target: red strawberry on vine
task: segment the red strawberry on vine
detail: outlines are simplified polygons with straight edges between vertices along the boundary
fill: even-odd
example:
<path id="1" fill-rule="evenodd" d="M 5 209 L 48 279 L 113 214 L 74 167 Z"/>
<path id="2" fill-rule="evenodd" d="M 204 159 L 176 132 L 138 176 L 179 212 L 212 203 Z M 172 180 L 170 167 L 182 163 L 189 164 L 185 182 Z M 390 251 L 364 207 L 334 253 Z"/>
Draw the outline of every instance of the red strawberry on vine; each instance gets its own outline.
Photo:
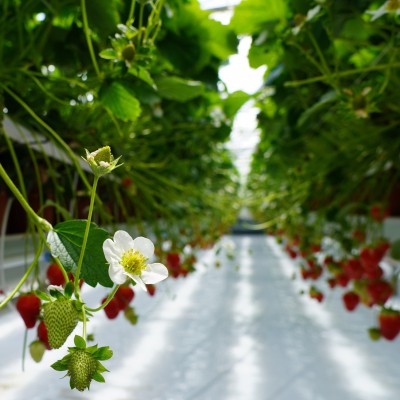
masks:
<path id="1" fill-rule="evenodd" d="M 32 293 L 28 294 L 24 294 L 19 297 L 16 303 L 16 308 L 23 320 L 27 328 L 33 328 L 35 325 L 40 313 L 41 301 L 35 294 Z"/>
<path id="2" fill-rule="evenodd" d="M 347 276 L 351 279 L 357 280 L 362 278 L 364 271 L 363 267 L 359 259 L 353 258 L 352 259 L 348 259 L 347 262 L 344 263 L 343 267 L 345 272 Z"/>
<path id="3" fill-rule="evenodd" d="M 120 311 L 120 307 L 118 302 L 115 297 L 113 298 L 112 298 L 110 302 L 104 307 L 104 311 L 108 319 L 115 319 L 118 315 Z M 107 297 L 106 297 L 102 300 L 102 304 L 106 301 Z"/>
<path id="4" fill-rule="evenodd" d="M 125 310 L 133 299 L 135 294 L 133 290 L 130 286 L 120 286 L 117 291 L 114 298 L 115 298 L 118 304 L 120 310 Z"/>
<path id="5" fill-rule="evenodd" d="M 360 243 L 363 243 L 365 241 L 366 237 L 366 235 L 364 231 L 357 229 L 352 232 L 352 238 L 356 241 Z"/>
<path id="6" fill-rule="evenodd" d="M 383 257 L 382 250 L 371 247 L 366 247 L 361 250 L 360 255 L 360 261 L 365 270 L 372 270 L 376 268 L 379 264 Z"/>
<path id="7" fill-rule="evenodd" d="M 400 312 L 396 310 L 390 309 L 382 309 L 378 317 L 379 325 L 379 329 L 382 337 L 388 340 L 394 340 L 400 332 Z"/>
<path id="8" fill-rule="evenodd" d="M 172 269 L 179 269 L 181 265 L 181 262 L 179 253 L 168 253 L 167 255 L 166 262 L 168 267 Z"/>
<path id="9" fill-rule="evenodd" d="M 309 296 L 313 299 L 317 300 L 318 302 L 322 302 L 324 298 L 324 294 L 316 288 L 313 286 L 312 286 L 309 291 Z"/>
<path id="10" fill-rule="evenodd" d="M 286 252 L 287 252 L 290 257 L 290 258 L 295 259 L 297 257 L 297 253 L 288 243 L 285 247 Z"/>
<path id="11" fill-rule="evenodd" d="M 332 277 L 330 278 L 328 278 L 327 281 L 328 284 L 331 289 L 335 288 L 337 284 L 336 278 Z"/>
<path id="12" fill-rule="evenodd" d="M 64 286 L 65 284 L 65 279 L 61 269 L 59 265 L 55 263 L 51 263 L 48 267 L 46 273 L 47 278 L 50 284 L 53 285 L 60 286 Z"/>
<path id="13" fill-rule="evenodd" d="M 389 211 L 387 208 L 380 204 L 375 204 L 370 207 L 370 215 L 372 219 L 378 222 L 382 222 L 383 220 L 389 216 Z"/>
<path id="14" fill-rule="evenodd" d="M 48 338 L 48 334 L 46 326 L 43 320 L 38 324 L 37 331 L 38 339 L 42 342 L 43 342 L 47 350 L 51 350 L 51 346 L 50 346 Z"/>
<path id="15" fill-rule="evenodd" d="M 393 289 L 390 283 L 384 280 L 374 280 L 367 283 L 367 292 L 371 299 L 374 304 L 383 305 L 393 294 Z"/>
<path id="16" fill-rule="evenodd" d="M 156 286 L 152 284 L 146 284 L 148 294 L 151 296 L 155 296 L 154 295 L 156 291 Z"/>
<path id="17" fill-rule="evenodd" d="M 353 311 L 358 305 L 360 301 L 360 298 L 358 294 L 352 291 L 350 291 L 343 294 L 342 298 L 345 308 L 349 311 Z"/>

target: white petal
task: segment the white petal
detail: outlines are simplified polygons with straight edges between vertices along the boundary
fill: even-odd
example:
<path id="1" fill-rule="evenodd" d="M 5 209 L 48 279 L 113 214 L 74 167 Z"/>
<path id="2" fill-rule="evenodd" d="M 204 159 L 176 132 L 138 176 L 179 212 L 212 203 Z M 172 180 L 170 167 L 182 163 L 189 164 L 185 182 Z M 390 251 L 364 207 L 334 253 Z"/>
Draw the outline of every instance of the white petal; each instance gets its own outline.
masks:
<path id="1" fill-rule="evenodd" d="M 118 262 L 121 258 L 123 253 L 122 249 L 119 246 L 115 245 L 114 241 L 110 239 L 106 239 L 103 243 L 103 250 L 105 257 L 109 264 L 110 263 L 114 263 Z"/>
<path id="2" fill-rule="evenodd" d="M 167 278 L 168 276 L 168 270 L 163 264 L 159 263 L 154 263 L 152 264 L 148 264 L 145 270 L 143 270 L 141 276 L 145 284 L 154 284 L 159 282 Z"/>
<path id="3" fill-rule="evenodd" d="M 154 245 L 150 239 L 143 237 L 137 237 L 137 238 L 133 240 L 133 248 L 138 251 L 144 256 L 148 259 L 152 257 L 154 253 Z"/>
<path id="4" fill-rule="evenodd" d="M 110 278 L 114 283 L 118 284 L 122 284 L 126 282 L 127 277 L 125 274 L 123 269 L 121 268 L 116 268 L 112 265 L 110 265 L 109 270 L 109 274 Z"/>
<path id="5" fill-rule="evenodd" d="M 147 292 L 147 288 L 145 284 L 141 278 L 139 276 L 135 275 L 129 275 L 129 277 L 139 285 L 143 290 Z"/>
<path id="6" fill-rule="evenodd" d="M 132 242 L 134 242 L 132 238 L 126 231 L 120 230 L 115 232 L 114 236 L 114 240 L 115 242 L 123 251 L 124 252 L 128 251 L 134 247 Z"/>

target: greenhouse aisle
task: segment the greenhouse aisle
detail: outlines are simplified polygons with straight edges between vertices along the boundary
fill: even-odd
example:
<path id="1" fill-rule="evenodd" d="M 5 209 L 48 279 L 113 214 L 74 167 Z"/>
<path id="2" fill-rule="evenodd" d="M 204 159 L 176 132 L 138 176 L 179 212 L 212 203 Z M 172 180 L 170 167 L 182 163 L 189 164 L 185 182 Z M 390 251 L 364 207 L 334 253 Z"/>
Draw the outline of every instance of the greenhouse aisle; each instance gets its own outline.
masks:
<path id="1" fill-rule="evenodd" d="M 220 245 L 221 251 L 208 250 L 199 254 L 198 271 L 185 279 L 169 280 L 161 284 L 154 298 L 143 292 L 136 295 L 134 304 L 140 317 L 138 325 L 132 326 L 121 316 L 110 322 L 102 313 L 94 318 L 90 325 L 99 346 L 109 345 L 114 350 L 114 357 L 103 364 L 111 371 L 105 374 L 106 384 L 94 382 L 89 392 L 69 391 L 68 379 L 60 379 L 64 374 L 52 370 L 49 365 L 64 355 L 65 349 L 48 351 L 40 364 L 36 364 L 27 356 L 25 372 L 21 372 L 21 346 L 23 338 L 23 324 L 15 311 L 0 316 L 0 400 L 96 399 L 121 400 L 378 400 L 392 400 L 400 398 L 400 366 L 398 359 L 400 340 L 392 342 L 372 342 L 365 331 L 375 323 L 373 310 L 361 309 L 352 314 L 345 311 L 340 302 L 340 293 L 325 291 L 326 299 L 322 305 L 300 294 L 302 282 L 292 279 L 295 266 L 272 239 L 261 235 L 225 236 Z M 95 304 L 102 294 L 96 289 L 87 288 L 83 296 Z M 227 252 L 233 243 L 236 249 L 234 258 L 227 257 Z M 217 259 L 221 265 L 216 268 Z"/>

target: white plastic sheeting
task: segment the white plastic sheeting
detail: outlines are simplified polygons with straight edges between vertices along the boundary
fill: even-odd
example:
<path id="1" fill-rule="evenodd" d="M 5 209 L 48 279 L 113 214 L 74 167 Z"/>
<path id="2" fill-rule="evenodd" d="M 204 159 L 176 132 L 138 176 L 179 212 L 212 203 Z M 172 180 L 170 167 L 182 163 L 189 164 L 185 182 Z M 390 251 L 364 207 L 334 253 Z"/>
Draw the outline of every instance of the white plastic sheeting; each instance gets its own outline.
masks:
<path id="1" fill-rule="evenodd" d="M 21 372 L 21 349 L 24 327 L 17 313 L 10 311 L 0 316 L 0 400 L 100 399 L 117 400 L 367 400 L 391 400 L 400 398 L 400 364 L 398 360 L 400 340 L 373 342 L 368 338 L 367 328 L 375 324 L 375 311 L 361 308 L 354 313 L 345 312 L 340 300 L 340 291 L 325 291 L 326 299 L 322 304 L 299 294 L 304 285 L 301 281 L 292 279 L 295 265 L 272 239 L 261 235 L 224 237 L 222 243 L 234 242 L 236 248 L 234 260 L 224 256 L 224 249 L 217 257 L 212 249 L 199 254 L 198 271 L 184 279 L 170 279 L 160 284 L 154 299 L 138 289 L 133 304 L 141 318 L 136 326 L 129 325 L 122 316 L 112 321 L 106 319 L 103 313 L 95 315 L 89 325 L 89 332 L 93 332 L 99 346 L 108 345 L 114 350 L 114 357 L 103 364 L 111 371 L 105 374 L 106 384 L 94 382 L 89 392 L 70 391 L 67 378 L 60 379 L 64 374 L 53 370 L 48 366 L 66 353 L 66 348 L 47 352 L 39 365 L 27 357 L 25 372 Z M 90 305 L 96 305 L 106 290 L 86 288 L 84 295 Z M 220 269 L 214 266 L 217 259 L 221 261 Z M 30 332 L 31 341 L 35 332 Z"/>

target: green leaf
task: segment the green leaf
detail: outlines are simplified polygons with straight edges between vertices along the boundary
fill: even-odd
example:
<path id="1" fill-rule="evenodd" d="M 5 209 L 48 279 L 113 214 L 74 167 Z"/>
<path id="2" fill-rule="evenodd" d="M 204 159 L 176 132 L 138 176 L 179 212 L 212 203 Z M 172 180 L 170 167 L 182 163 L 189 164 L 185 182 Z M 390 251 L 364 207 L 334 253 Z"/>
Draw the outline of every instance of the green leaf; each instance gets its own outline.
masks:
<path id="1" fill-rule="evenodd" d="M 163 97 L 171 100 L 175 100 L 181 102 L 185 102 L 201 95 L 204 93 L 204 86 L 201 82 L 197 81 L 191 81 L 187 80 L 177 77 L 164 77 L 156 79 L 156 85 L 157 85 L 159 94 Z"/>
<path id="2" fill-rule="evenodd" d="M 71 298 L 74 290 L 74 286 L 73 282 L 69 281 L 65 286 L 64 291 L 65 296 Z"/>
<path id="3" fill-rule="evenodd" d="M 35 295 L 41 299 L 41 300 L 46 301 L 51 301 L 51 299 L 49 295 L 43 292 L 39 291 L 34 291 Z"/>
<path id="4" fill-rule="evenodd" d="M 273 21 L 277 21 L 277 22 L 285 20 L 287 13 L 287 8 L 285 0 L 243 0 L 240 4 L 235 7 L 234 14 L 229 25 L 239 34 L 254 34 L 259 32 L 264 27 L 266 23 Z"/>
<path id="5" fill-rule="evenodd" d="M 99 362 L 97 364 L 97 372 L 101 373 L 104 372 L 109 372 L 109 370 L 108 369 L 104 367 L 104 365 Z"/>
<path id="6" fill-rule="evenodd" d="M 400 260 L 400 239 L 393 241 L 391 245 L 390 255 L 393 259 L 398 260 Z"/>
<path id="7" fill-rule="evenodd" d="M 101 360 L 106 360 L 110 359 L 113 355 L 113 351 L 107 346 L 106 347 L 102 347 L 97 350 L 95 354 L 96 359 Z"/>
<path id="8" fill-rule="evenodd" d="M 63 371 L 68 370 L 68 364 L 69 356 L 67 356 L 62 359 L 57 361 L 50 366 L 57 371 Z"/>
<path id="9" fill-rule="evenodd" d="M 145 82 L 149 85 L 154 89 L 156 90 L 157 89 L 153 79 L 150 74 L 149 71 L 142 67 L 137 65 L 133 65 L 127 72 L 135 76 Z"/>
<path id="10" fill-rule="evenodd" d="M 109 35 L 115 32 L 117 25 L 121 22 L 120 20 L 121 0 L 86 0 L 86 6 L 89 23 L 90 28 L 96 32 L 103 40 L 107 39 Z"/>
<path id="11" fill-rule="evenodd" d="M 135 121 L 139 116 L 141 112 L 140 104 L 138 100 L 129 86 L 118 81 L 115 81 L 105 84 L 101 89 L 99 94 L 100 98 L 100 102 L 118 118 L 125 122 L 130 121 Z"/>
<path id="12" fill-rule="evenodd" d="M 337 93 L 334 91 L 329 91 L 322 96 L 319 101 L 308 108 L 301 115 L 298 120 L 298 127 L 302 126 L 305 122 L 307 122 L 309 118 L 313 116 L 322 109 L 333 102 L 337 100 Z"/>
<path id="13" fill-rule="evenodd" d="M 225 113 L 228 118 L 233 118 L 237 112 L 251 97 L 250 95 L 242 91 L 236 91 L 228 96 L 223 102 L 223 108 Z"/>
<path id="14" fill-rule="evenodd" d="M 86 224 L 86 220 L 70 220 L 57 224 L 54 228 L 48 235 L 47 239 L 53 256 L 59 258 L 66 271 L 75 273 L 80 254 Z M 91 222 L 87 244 L 81 271 L 81 276 L 88 285 L 95 287 L 98 283 L 103 286 L 112 288 L 113 284 L 108 273 L 108 268 L 102 248 L 103 243 L 109 236 L 108 232 L 100 228 L 95 224 Z"/>
<path id="15" fill-rule="evenodd" d="M 98 382 L 104 383 L 105 381 L 104 377 L 98 372 L 96 371 L 93 376 L 93 380 L 94 380 Z"/>
<path id="16" fill-rule="evenodd" d="M 80 349 L 85 349 L 86 347 L 86 343 L 83 337 L 79 336 L 80 335 L 75 335 L 74 340 L 75 346 Z"/>
<path id="17" fill-rule="evenodd" d="M 104 59 L 113 60 L 117 59 L 118 56 L 116 51 L 114 49 L 110 48 L 104 50 L 99 53 L 99 56 Z"/>

